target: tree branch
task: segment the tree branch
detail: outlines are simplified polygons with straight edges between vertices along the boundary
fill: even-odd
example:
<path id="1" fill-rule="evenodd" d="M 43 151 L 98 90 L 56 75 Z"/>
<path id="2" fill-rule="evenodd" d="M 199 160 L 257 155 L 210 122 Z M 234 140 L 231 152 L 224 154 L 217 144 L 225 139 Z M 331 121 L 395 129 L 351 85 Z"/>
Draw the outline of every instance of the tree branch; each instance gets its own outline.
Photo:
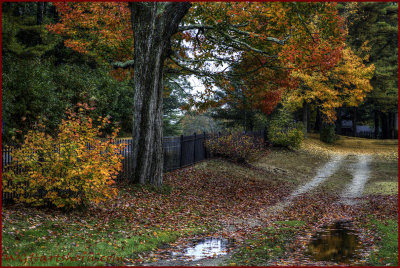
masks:
<path id="1" fill-rule="evenodd" d="M 124 69 L 133 68 L 134 66 L 134 60 L 129 60 L 125 62 L 115 62 L 111 63 L 111 66 L 115 69 L 120 68 Z"/>
<path id="2" fill-rule="evenodd" d="M 303 26 L 307 32 L 310 36 L 314 43 L 316 43 L 316 42 L 312 34 L 308 28 L 304 20 L 301 15 L 296 2 L 293 2 L 294 7 L 295 5 L 296 12 Z"/>
<path id="3" fill-rule="evenodd" d="M 215 27 L 210 25 L 198 24 L 192 24 L 194 25 L 179 26 L 177 31 L 180 32 L 188 30 L 193 30 L 197 29 L 201 30 L 208 29 L 215 29 Z"/>
<path id="4" fill-rule="evenodd" d="M 241 30 L 231 27 L 228 28 L 228 29 L 242 35 L 250 36 L 263 37 L 260 35 L 255 33 L 251 33 L 246 31 Z M 289 36 L 282 40 L 281 40 L 277 38 L 273 37 L 266 37 L 265 39 L 268 41 L 274 42 L 279 44 L 284 45 L 286 41 L 290 38 L 290 35 L 287 35 Z"/>
<path id="5" fill-rule="evenodd" d="M 111 65 L 114 69 L 118 69 L 119 68 L 124 69 L 133 68 L 134 66 L 134 60 L 128 60 L 130 61 L 122 62 L 115 62 L 111 63 Z M 180 73 L 179 70 L 171 68 L 164 67 L 164 72 L 170 74 L 178 74 Z"/>
<path id="6" fill-rule="evenodd" d="M 179 60 L 171 55 L 169 58 L 178 66 L 184 70 L 198 75 L 201 76 L 210 76 L 208 77 L 218 76 L 219 74 L 214 73 L 205 71 L 195 70 L 186 66 L 183 65 L 179 63 Z"/>

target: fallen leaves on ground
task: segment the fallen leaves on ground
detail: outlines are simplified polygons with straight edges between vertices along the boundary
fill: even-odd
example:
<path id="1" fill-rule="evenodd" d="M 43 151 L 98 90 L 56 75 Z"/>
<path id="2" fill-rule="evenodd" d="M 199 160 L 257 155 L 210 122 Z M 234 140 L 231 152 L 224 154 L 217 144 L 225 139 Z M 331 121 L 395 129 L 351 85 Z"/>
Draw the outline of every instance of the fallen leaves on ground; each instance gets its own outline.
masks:
<path id="1" fill-rule="evenodd" d="M 351 206 L 338 203 L 339 198 L 335 193 L 322 191 L 302 195 L 293 200 L 292 204 L 280 213 L 269 217 L 262 217 L 261 210 L 279 203 L 293 191 L 296 186 L 291 182 L 277 178 L 277 174 L 264 171 L 260 168 L 240 167 L 244 170 L 251 170 L 250 174 L 264 176 L 264 181 L 250 176 L 243 178 L 242 174 L 230 172 L 228 163 L 220 160 L 211 160 L 226 168 L 216 169 L 208 169 L 202 164 L 167 173 L 164 177 L 165 186 L 160 189 L 127 185 L 120 185 L 121 190 L 114 200 L 105 202 L 98 206 L 93 206 L 85 211 L 64 212 L 59 210 L 30 208 L 19 205 L 8 206 L 3 209 L 3 231 L 11 233 L 15 236 L 15 243 L 18 244 L 25 230 L 21 230 L 18 223 L 28 220 L 29 230 L 46 229 L 39 241 L 54 241 L 68 235 L 73 235 L 75 246 L 84 245 L 88 253 L 96 243 L 113 241 L 113 237 L 130 237 L 136 235 L 146 235 L 158 236 L 160 230 L 168 232 L 187 230 L 182 236 L 165 248 L 155 249 L 151 252 L 141 253 L 137 259 L 130 259 L 130 264 L 138 264 L 152 262 L 170 257 L 169 250 L 174 249 L 182 250 L 189 241 L 187 237 L 196 238 L 205 235 L 235 239 L 237 247 L 252 235 L 269 226 L 276 228 L 275 221 L 297 220 L 306 222 L 305 227 L 297 228 L 295 241 L 287 241 L 284 257 L 273 261 L 267 265 L 319 265 L 304 255 L 304 250 L 312 235 L 326 224 L 341 219 L 347 219 L 353 222 L 364 248 L 358 264 L 362 264 L 368 252 L 373 251 L 377 236 L 364 228 L 369 221 L 371 215 L 379 219 L 397 219 L 398 203 L 397 195 L 371 195 L 358 199 L 358 205 Z M 116 252 L 125 245 L 122 240 L 112 245 Z M 3 252 L 10 251 L 10 245 L 2 244 Z M 196 227 L 201 229 L 197 234 L 193 231 Z M 115 227 L 115 220 L 121 222 Z M 41 225 L 46 221 L 46 226 Z"/>

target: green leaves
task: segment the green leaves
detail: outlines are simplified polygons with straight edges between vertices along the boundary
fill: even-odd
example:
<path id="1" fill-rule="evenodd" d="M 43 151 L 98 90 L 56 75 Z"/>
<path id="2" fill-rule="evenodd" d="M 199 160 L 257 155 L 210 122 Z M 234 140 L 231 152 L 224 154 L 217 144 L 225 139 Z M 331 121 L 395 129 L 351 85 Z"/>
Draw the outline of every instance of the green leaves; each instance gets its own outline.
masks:
<path id="1" fill-rule="evenodd" d="M 276 114 L 272 115 L 271 122 L 269 125 L 268 132 L 268 139 L 276 146 L 281 146 L 295 149 L 299 149 L 304 138 L 303 127 L 301 123 L 295 123 L 292 114 L 288 111 L 284 109 L 279 109 Z"/>

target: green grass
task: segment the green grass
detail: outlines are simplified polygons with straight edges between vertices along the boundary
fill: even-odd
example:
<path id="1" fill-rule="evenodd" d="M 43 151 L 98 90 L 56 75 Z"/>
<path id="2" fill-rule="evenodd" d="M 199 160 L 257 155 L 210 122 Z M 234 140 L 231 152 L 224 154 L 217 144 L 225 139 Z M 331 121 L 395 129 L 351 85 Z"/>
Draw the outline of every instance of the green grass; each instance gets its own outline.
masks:
<path id="1" fill-rule="evenodd" d="M 297 151 L 293 151 L 283 148 L 271 148 L 270 154 L 267 156 L 252 164 L 258 167 L 271 171 L 274 177 L 282 180 L 294 182 L 297 185 L 302 184 L 306 181 L 315 176 L 316 172 L 319 167 L 324 165 L 328 160 L 328 158 L 317 155 L 310 154 L 299 150 Z M 278 173 L 274 172 L 274 168 L 278 168 L 284 171 L 283 173 Z"/>
<path id="2" fill-rule="evenodd" d="M 282 256 L 285 252 L 285 248 L 289 242 L 295 238 L 296 234 L 300 227 L 304 226 L 305 222 L 301 221 L 276 221 L 273 226 L 261 229 L 258 233 L 254 234 L 252 238 L 247 240 L 239 250 L 233 254 L 232 258 L 228 261 L 229 265 L 248 266 L 266 265 L 270 262 Z"/>
<path id="3" fill-rule="evenodd" d="M 375 157 L 371 164 L 371 175 L 365 188 L 365 195 L 372 194 L 377 194 L 390 195 L 398 193 L 398 160 L 394 161 L 384 160 Z"/>
<path id="4" fill-rule="evenodd" d="M 381 239 L 378 243 L 379 251 L 370 255 L 370 265 L 375 266 L 384 266 L 388 265 L 393 266 L 398 266 L 398 222 L 394 220 L 380 221 L 376 220 L 372 220 L 372 224 L 370 228 L 377 231 Z"/>
<path id="5" fill-rule="evenodd" d="M 315 133 L 309 133 L 304 141 L 303 141 L 301 150 L 306 151 L 312 154 L 323 155 L 328 155 L 334 152 L 336 153 L 357 154 L 371 154 L 375 156 L 383 159 L 394 160 L 398 160 L 398 140 L 381 140 L 361 138 L 354 137 L 340 136 L 338 140 L 333 144 L 327 144 L 319 140 L 319 134 Z"/>
<path id="6" fill-rule="evenodd" d="M 3 266 L 22 266 L 26 265 L 43 266 L 81 266 L 104 265 L 108 264 L 117 265 L 122 265 L 124 259 L 131 259 L 131 261 L 140 258 L 139 254 L 145 252 L 153 250 L 164 244 L 174 242 L 178 237 L 203 232 L 205 228 L 199 227 L 194 227 L 179 231 L 163 231 L 159 229 L 146 229 L 145 227 L 137 229 L 133 232 L 128 224 L 123 221 L 117 220 L 112 220 L 106 228 L 96 226 L 95 223 L 69 223 L 45 221 L 43 219 L 41 225 L 33 229 L 32 224 L 28 221 L 16 220 L 13 225 L 4 225 L 3 230 L 2 244 L 3 250 Z M 80 255 L 79 260 L 73 259 Z"/>

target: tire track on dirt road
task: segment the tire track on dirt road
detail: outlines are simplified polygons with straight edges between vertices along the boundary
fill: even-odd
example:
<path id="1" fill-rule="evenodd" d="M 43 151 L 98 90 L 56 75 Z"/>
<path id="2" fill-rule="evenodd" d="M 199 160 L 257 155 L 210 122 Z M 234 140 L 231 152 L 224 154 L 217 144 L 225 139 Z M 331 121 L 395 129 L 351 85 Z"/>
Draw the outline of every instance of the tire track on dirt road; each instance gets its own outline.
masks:
<path id="1" fill-rule="evenodd" d="M 347 186 L 342 193 L 340 197 L 341 198 L 340 202 L 348 205 L 352 205 L 357 204 L 357 201 L 353 199 L 360 197 L 363 193 L 364 187 L 370 176 L 370 168 L 369 164 L 371 161 L 371 156 L 367 155 L 358 155 L 358 162 L 354 165 L 353 174 L 353 179 L 351 183 L 347 185 Z"/>
<path id="2" fill-rule="evenodd" d="M 294 198 L 311 190 L 315 188 L 324 182 L 336 172 L 343 163 L 345 158 L 348 155 L 340 154 L 335 154 L 326 164 L 318 169 L 317 173 L 312 180 L 298 188 L 282 201 L 275 205 L 266 209 L 259 214 L 263 217 L 269 216 L 280 211 L 286 207 L 291 204 Z"/>

